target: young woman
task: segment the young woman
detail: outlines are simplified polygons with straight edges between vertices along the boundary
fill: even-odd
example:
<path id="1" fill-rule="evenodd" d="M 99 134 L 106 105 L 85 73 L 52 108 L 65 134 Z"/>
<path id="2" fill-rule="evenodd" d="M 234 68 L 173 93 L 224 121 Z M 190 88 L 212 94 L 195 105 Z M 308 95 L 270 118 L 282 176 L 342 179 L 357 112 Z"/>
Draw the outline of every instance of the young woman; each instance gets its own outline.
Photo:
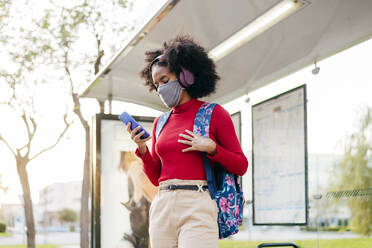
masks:
<path id="1" fill-rule="evenodd" d="M 130 131 L 130 123 L 127 128 L 131 135 L 132 140 L 137 144 L 136 155 L 142 159 L 144 172 L 152 183 L 159 187 L 159 191 L 151 204 L 149 216 L 149 231 L 151 248 L 168 248 L 172 247 L 189 248 L 218 248 L 218 227 L 217 220 L 218 208 L 215 201 L 209 195 L 202 155 L 204 151 L 213 164 L 217 161 L 230 172 L 242 176 L 247 171 L 248 161 L 243 153 L 234 129 L 229 113 L 219 105 L 215 106 L 210 123 L 209 138 L 193 133 L 193 127 L 194 119 L 198 110 L 204 102 L 198 99 L 209 95 L 214 92 L 219 78 L 215 70 L 215 64 L 208 56 L 204 48 L 199 45 L 188 35 L 179 35 L 163 44 L 162 48 L 145 52 L 146 65 L 139 74 L 151 91 L 156 90 L 161 99 L 167 107 L 172 108 L 172 113 L 157 140 L 155 131 L 159 116 L 154 123 L 152 136 L 146 139 L 140 139 L 143 132 L 137 134 L 138 128 Z M 152 139 L 151 153 L 145 142 Z"/>

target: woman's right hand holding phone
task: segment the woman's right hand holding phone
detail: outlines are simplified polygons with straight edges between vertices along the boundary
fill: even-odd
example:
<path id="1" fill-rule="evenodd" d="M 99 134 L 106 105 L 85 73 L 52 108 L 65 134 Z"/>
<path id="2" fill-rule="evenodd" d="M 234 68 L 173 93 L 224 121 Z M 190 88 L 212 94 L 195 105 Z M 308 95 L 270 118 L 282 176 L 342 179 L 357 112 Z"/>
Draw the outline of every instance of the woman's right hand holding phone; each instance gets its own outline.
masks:
<path id="1" fill-rule="evenodd" d="M 131 139 L 136 143 L 141 156 L 142 156 L 146 153 L 147 149 L 146 142 L 152 138 L 152 136 L 146 137 L 148 138 L 143 139 L 139 138 L 146 132 L 144 131 L 143 131 L 137 134 L 137 133 L 141 127 L 142 126 L 137 126 L 135 129 L 131 130 L 131 122 L 129 122 L 127 126 L 127 130 L 130 134 L 131 135 Z"/>

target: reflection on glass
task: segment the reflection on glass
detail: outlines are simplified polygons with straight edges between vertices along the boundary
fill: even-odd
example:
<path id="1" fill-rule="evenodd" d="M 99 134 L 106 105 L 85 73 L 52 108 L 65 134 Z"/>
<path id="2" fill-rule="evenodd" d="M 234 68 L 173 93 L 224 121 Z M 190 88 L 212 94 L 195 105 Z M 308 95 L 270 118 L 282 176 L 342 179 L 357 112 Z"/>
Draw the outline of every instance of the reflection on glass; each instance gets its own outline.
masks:
<path id="1" fill-rule="evenodd" d="M 148 232 L 149 222 L 149 208 L 152 201 L 157 192 L 157 188 L 148 180 L 142 169 L 142 163 L 132 151 L 121 151 L 120 156 L 120 161 L 118 168 L 121 172 L 127 174 L 128 186 L 127 188 L 129 197 L 127 202 L 121 202 L 125 209 L 130 212 L 129 216 L 130 220 L 131 233 L 125 232 L 123 235 L 123 239 L 131 243 L 133 248 L 145 248 L 149 247 L 149 236 Z"/>

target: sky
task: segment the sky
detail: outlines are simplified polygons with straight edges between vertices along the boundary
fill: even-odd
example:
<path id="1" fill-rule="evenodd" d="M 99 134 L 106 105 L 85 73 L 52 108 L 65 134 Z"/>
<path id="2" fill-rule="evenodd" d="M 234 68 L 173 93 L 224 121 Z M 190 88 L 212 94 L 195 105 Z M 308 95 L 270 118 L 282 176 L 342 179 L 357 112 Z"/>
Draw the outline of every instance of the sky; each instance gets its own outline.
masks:
<path id="1" fill-rule="evenodd" d="M 314 66 L 307 67 L 277 81 L 263 88 L 223 105 L 231 113 L 242 111 L 242 128 L 243 150 L 250 158 L 251 140 L 250 108 L 254 104 L 303 84 L 307 84 L 308 102 L 308 143 L 309 153 L 335 154 L 342 154 L 343 149 L 347 135 L 358 128 L 358 121 L 365 110 L 367 106 L 372 107 L 372 73 L 370 69 L 372 62 L 372 56 L 365 56 L 372 53 L 372 39 L 319 62 L 320 71 L 317 76 L 310 73 Z M 57 147 L 31 162 L 28 169 L 33 201 L 37 203 L 39 199 L 39 191 L 47 185 L 58 182 L 78 181 L 82 179 L 84 152 L 84 133 L 79 122 L 75 122 L 70 129 L 65 137 Z M 0 172 L 4 185 L 10 188 L 7 194 L 0 192 L 0 203 L 19 203 L 19 196 L 22 192 L 15 166 L 15 161 L 5 146 L 0 142 Z M 48 103 L 59 98 L 62 103 L 64 97 L 59 93 L 64 89 L 59 89 L 54 85 L 40 87 L 40 95 L 47 96 L 40 104 L 45 108 L 46 118 L 55 124 L 61 118 L 57 110 L 53 111 Z M 0 128 L 6 129 L 13 142 L 21 144 L 24 131 L 21 124 L 15 120 L 14 113 L 0 108 L 0 112 L 8 121 L 0 123 Z M 158 116 L 160 112 L 146 107 L 128 103 L 113 102 L 113 114 L 119 114 L 124 111 L 140 116 Z M 39 136 L 36 147 L 43 147 L 45 140 L 51 140 L 54 134 L 63 127 L 46 123 L 41 127 L 44 134 Z M 85 99 L 83 107 L 84 115 L 91 119 L 98 110 L 96 102 L 91 99 Z M 149 5 L 142 5 L 141 16 L 149 11 Z M 244 102 L 248 96 L 250 99 L 249 103 Z M 63 106 L 53 106 L 62 110 Z"/>

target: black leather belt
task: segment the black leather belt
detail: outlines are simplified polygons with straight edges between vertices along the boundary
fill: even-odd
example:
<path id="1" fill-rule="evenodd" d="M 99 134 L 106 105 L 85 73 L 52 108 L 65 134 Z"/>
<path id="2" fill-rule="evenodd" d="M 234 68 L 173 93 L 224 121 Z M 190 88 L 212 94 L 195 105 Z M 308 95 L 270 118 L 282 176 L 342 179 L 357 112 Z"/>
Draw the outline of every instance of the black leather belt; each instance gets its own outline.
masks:
<path id="1" fill-rule="evenodd" d="M 165 186 L 162 186 L 161 185 L 160 190 L 190 190 L 201 191 L 205 191 L 209 188 L 208 187 L 207 185 L 200 186 L 202 185 L 197 186 L 199 185 L 169 185 Z"/>

